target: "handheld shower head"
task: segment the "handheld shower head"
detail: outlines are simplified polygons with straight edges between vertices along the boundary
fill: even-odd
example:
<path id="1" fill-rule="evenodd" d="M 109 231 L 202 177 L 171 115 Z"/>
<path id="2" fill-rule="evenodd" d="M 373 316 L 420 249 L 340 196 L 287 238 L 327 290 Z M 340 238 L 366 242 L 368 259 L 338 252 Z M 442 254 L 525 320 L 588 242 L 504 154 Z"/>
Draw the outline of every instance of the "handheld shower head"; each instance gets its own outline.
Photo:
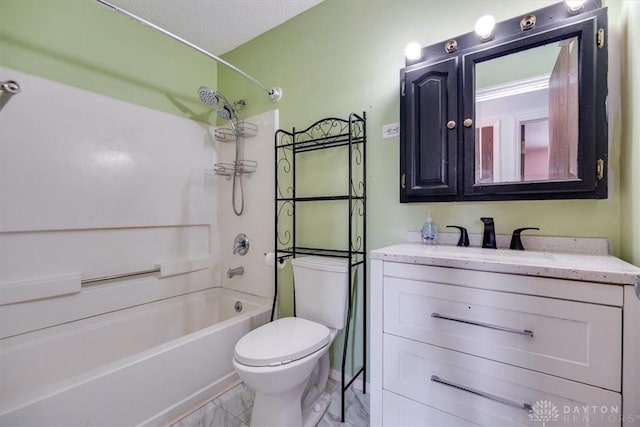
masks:
<path id="1" fill-rule="evenodd" d="M 219 118 L 226 121 L 230 121 L 235 118 L 235 112 L 229 106 L 225 105 L 223 105 L 223 106 L 215 110 Z"/>
<path id="2" fill-rule="evenodd" d="M 236 118 L 235 109 L 222 94 L 212 89 L 202 85 L 198 90 L 199 97 L 201 102 L 214 108 L 218 117 L 223 120 L 233 122 Z"/>

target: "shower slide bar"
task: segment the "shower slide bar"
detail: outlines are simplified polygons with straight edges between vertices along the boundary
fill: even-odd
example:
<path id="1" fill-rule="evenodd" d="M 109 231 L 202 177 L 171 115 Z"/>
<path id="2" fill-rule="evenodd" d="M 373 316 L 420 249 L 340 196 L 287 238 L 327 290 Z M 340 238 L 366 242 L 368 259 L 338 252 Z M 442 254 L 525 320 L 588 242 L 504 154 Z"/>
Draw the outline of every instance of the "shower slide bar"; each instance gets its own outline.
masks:
<path id="1" fill-rule="evenodd" d="M 212 267 L 212 259 L 210 255 L 158 263 L 156 268 L 113 275 L 82 279 L 80 273 L 73 273 L 32 280 L 23 281 L 4 284 L 0 286 L 0 306 L 47 298 L 73 294 L 81 292 L 83 286 L 94 284 L 107 281 L 139 276 L 148 274 L 159 273 L 159 278 L 163 278 L 205 269 Z"/>
<path id="2" fill-rule="evenodd" d="M 153 29 L 199 52 L 221 64 L 229 68 L 238 74 L 249 80 L 267 92 L 267 94 L 273 102 L 278 102 L 282 97 L 283 93 L 281 88 L 277 87 L 269 88 L 253 77 L 228 62 L 217 56 L 182 38 L 146 20 L 136 15 L 118 7 L 104 0 L 94 0 L 97 2 L 140 23 Z"/>
<path id="3" fill-rule="evenodd" d="M 0 81 L 0 111 L 4 107 L 7 102 L 15 95 L 21 92 L 21 88 L 19 84 L 12 80 L 8 80 L 4 81 Z"/>

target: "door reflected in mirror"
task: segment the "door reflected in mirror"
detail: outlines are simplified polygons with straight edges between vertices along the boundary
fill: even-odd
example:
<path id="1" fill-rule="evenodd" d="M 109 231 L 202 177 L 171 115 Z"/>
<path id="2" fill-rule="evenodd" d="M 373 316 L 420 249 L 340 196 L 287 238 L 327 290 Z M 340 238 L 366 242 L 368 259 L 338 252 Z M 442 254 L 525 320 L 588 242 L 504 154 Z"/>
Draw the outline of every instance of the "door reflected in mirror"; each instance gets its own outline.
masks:
<path id="1" fill-rule="evenodd" d="M 579 115 L 578 70 L 579 48 L 577 36 L 475 64 L 475 182 L 479 184 L 565 180 L 578 180 L 578 127 Z"/>

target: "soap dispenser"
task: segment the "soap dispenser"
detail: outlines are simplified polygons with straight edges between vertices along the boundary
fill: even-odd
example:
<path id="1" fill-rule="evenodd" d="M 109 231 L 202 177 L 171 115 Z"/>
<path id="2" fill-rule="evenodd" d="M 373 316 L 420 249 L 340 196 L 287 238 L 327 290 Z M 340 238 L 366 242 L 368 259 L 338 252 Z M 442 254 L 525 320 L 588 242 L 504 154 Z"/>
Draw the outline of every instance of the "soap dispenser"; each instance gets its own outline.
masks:
<path id="1" fill-rule="evenodd" d="M 437 244 L 438 234 L 437 227 L 433 223 L 432 216 L 431 212 L 428 212 L 426 221 L 423 226 L 421 231 L 423 243 L 428 244 Z"/>

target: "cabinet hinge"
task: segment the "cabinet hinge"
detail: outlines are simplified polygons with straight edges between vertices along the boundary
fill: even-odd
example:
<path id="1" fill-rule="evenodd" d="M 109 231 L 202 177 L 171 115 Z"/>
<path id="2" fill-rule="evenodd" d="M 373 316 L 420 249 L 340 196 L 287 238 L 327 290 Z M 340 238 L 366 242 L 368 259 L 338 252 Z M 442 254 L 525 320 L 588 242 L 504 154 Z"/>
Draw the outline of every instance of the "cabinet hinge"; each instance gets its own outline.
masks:
<path id="1" fill-rule="evenodd" d="M 597 34 L 597 44 L 598 48 L 603 48 L 605 43 L 605 31 L 603 28 L 599 28 Z"/>
<path id="2" fill-rule="evenodd" d="M 596 176 L 598 180 L 599 180 L 603 179 L 604 175 L 604 160 L 602 159 L 598 159 L 596 163 Z"/>
<path id="3" fill-rule="evenodd" d="M 406 86 L 404 81 L 402 82 L 401 83 L 401 96 L 405 96 L 406 92 Z"/>
<path id="4" fill-rule="evenodd" d="M 401 179 L 401 188 L 404 189 L 406 188 L 406 174 L 402 174 Z"/>

